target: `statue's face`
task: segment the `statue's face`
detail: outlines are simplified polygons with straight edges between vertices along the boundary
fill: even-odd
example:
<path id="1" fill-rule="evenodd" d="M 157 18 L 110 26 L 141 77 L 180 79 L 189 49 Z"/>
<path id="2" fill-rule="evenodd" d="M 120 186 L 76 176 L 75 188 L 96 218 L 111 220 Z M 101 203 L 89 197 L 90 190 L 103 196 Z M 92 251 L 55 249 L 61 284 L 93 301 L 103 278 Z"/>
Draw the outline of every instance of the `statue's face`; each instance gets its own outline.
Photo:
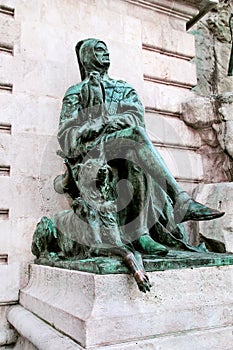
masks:
<path id="1" fill-rule="evenodd" d="M 76 51 L 78 58 L 81 74 L 82 80 L 89 76 L 90 72 L 98 72 L 101 74 L 107 72 L 110 65 L 110 62 L 108 49 L 105 43 L 97 39 L 91 38 L 78 42 L 76 46 Z"/>
<path id="2" fill-rule="evenodd" d="M 98 42 L 95 47 L 94 50 L 95 55 L 98 62 L 104 66 L 108 66 L 110 64 L 109 53 L 109 52 L 105 44 L 101 42 Z"/>

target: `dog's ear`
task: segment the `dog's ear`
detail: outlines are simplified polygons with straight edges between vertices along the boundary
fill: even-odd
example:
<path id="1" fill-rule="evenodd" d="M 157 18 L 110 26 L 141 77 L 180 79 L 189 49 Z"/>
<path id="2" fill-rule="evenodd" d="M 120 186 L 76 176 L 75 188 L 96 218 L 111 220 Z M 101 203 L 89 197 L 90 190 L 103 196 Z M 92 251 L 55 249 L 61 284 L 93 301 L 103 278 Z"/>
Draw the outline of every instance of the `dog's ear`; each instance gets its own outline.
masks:
<path id="1" fill-rule="evenodd" d="M 75 166 L 75 170 L 76 170 L 78 174 L 83 166 L 84 165 L 80 163 Z"/>
<path id="2" fill-rule="evenodd" d="M 83 167 L 83 164 L 80 164 L 80 163 L 76 165 L 75 166 L 73 169 L 74 178 L 77 180 L 78 177 L 82 167 Z"/>

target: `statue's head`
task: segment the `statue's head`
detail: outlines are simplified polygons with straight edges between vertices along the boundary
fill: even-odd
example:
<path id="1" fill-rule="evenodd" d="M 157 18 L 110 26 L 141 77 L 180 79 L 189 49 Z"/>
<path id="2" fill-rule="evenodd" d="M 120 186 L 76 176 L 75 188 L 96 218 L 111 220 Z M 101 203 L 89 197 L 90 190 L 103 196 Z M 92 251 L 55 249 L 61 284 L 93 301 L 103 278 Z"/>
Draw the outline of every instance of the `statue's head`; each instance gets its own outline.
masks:
<path id="1" fill-rule="evenodd" d="M 110 64 L 108 48 L 104 42 L 97 39 L 91 38 L 85 40 L 79 41 L 76 46 L 76 51 L 82 80 L 84 80 L 91 72 L 95 71 L 100 72 L 100 74 L 107 72 Z"/>

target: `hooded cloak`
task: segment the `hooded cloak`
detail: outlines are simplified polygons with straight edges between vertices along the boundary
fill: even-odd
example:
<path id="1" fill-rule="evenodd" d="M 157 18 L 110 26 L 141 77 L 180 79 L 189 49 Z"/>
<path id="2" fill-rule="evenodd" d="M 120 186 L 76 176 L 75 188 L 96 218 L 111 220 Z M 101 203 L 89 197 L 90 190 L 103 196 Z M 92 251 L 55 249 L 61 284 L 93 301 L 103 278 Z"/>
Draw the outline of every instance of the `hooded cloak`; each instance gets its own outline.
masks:
<path id="1" fill-rule="evenodd" d="M 94 71 L 97 71 L 102 73 L 108 71 L 109 65 L 104 65 L 99 62 L 95 54 L 95 48 L 97 44 L 102 43 L 107 48 L 106 44 L 102 41 L 97 39 L 91 38 L 89 39 L 83 40 L 78 42 L 75 48 L 79 67 L 81 76 L 82 81 L 83 80 L 87 77 L 87 73 Z"/>

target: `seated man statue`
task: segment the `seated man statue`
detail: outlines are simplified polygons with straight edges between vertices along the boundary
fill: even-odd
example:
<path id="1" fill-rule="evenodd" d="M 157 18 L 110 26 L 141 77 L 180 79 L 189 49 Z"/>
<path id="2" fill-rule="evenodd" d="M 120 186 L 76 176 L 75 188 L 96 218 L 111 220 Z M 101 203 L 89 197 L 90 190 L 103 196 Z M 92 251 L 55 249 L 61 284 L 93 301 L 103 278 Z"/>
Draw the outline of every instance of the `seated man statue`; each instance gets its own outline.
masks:
<path id="1" fill-rule="evenodd" d="M 68 169 L 65 174 L 58 176 L 55 180 L 55 188 L 57 192 L 68 194 L 76 204 L 81 192 L 85 194 L 77 183 L 82 184 L 80 170 L 80 164 L 87 164 L 89 159 L 97 160 L 102 168 L 104 163 L 112 170 L 109 179 L 109 198 L 116 203 L 116 222 L 120 229 L 120 237 L 123 244 L 145 254 L 151 254 L 166 255 L 169 247 L 198 251 L 201 247 L 191 247 L 186 240 L 184 228 L 181 223 L 190 220 L 209 220 L 221 217 L 224 213 L 207 207 L 195 201 L 185 192 L 181 189 L 168 169 L 160 155 L 149 139 L 145 129 L 143 106 L 134 88 L 124 81 L 110 78 L 108 72 L 110 63 L 108 50 L 106 45 L 103 41 L 91 38 L 78 42 L 76 46 L 76 51 L 82 82 L 69 88 L 64 96 L 58 135 L 58 140 Z M 77 236 L 82 234 L 78 222 L 75 229 L 74 218 L 67 212 L 60 218 L 59 225 L 64 226 L 68 232 L 71 226 L 76 232 Z M 89 192 L 89 205 L 89 214 L 94 203 Z M 102 226 L 105 219 L 102 215 Z M 98 188 L 97 177 L 95 182 Z M 101 245 L 101 236 L 99 241 Z"/>

